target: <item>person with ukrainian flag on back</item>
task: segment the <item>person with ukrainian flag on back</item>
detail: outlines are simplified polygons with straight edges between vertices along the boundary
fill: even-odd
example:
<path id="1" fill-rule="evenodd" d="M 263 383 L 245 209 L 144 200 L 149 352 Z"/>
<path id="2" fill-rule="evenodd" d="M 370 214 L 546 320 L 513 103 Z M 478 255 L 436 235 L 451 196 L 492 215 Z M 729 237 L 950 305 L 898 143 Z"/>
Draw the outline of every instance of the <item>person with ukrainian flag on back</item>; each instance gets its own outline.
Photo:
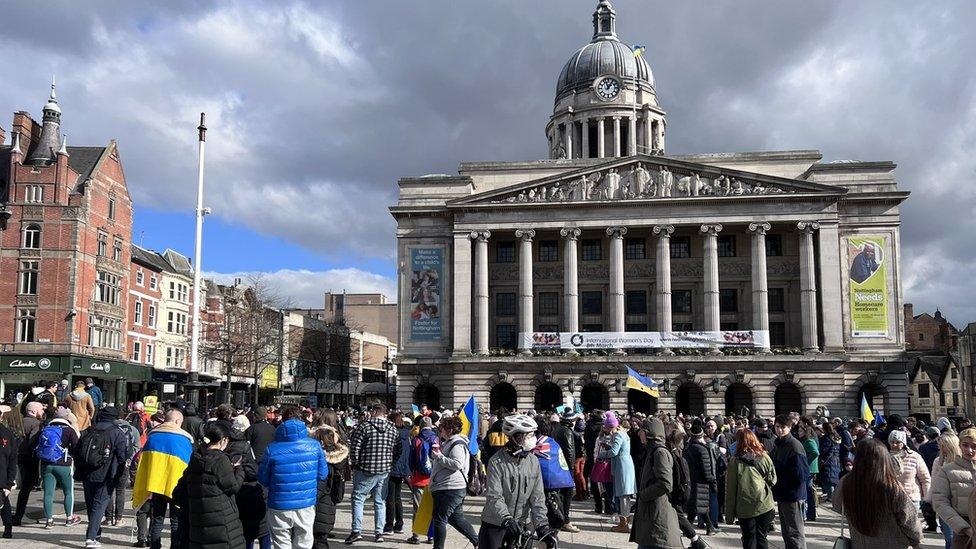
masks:
<path id="1" fill-rule="evenodd" d="M 165 421 L 152 429 L 141 452 L 135 481 L 132 488 L 133 508 L 138 509 L 151 497 L 149 548 L 160 549 L 163 527 L 167 510 L 170 509 L 171 539 L 179 539 L 177 534 L 180 526 L 177 515 L 172 509 L 173 490 L 186 469 L 193 451 L 193 441 L 191 436 L 182 429 L 183 415 L 178 409 L 171 409 L 166 412 Z"/>

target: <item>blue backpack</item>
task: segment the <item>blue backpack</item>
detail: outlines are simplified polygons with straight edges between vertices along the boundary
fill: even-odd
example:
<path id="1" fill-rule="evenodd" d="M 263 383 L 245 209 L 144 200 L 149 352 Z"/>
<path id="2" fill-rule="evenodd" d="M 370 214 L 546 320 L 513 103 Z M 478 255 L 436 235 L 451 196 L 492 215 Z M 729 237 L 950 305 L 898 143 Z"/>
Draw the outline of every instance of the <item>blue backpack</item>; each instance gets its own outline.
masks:
<path id="1" fill-rule="evenodd" d="M 62 426 L 58 425 L 50 425 L 43 428 L 38 436 L 37 445 L 35 449 L 35 455 L 41 460 L 46 463 L 55 463 L 64 460 L 68 454 L 68 450 L 62 446 Z"/>
<path id="2" fill-rule="evenodd" d="M 428 476 L 432 473 L 432 466 L 430 456 L 431 444 L 419 436 L 415 440 L 415 447 L 410 457 L 410 466 L 411 470 L 416 472 L 421 475 Z"/>

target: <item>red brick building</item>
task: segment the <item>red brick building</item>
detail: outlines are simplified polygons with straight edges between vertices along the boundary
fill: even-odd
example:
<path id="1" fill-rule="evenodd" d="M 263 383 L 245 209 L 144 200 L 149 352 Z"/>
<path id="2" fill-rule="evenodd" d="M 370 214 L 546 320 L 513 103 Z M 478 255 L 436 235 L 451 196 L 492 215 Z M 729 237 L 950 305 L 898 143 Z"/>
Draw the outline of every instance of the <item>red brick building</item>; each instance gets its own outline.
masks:
<path id="1" fill-rule="evenodd" d="M 128 310 L 132 206 L 117 145 L 113 139 L 104 146 L 69 147 L 61 131 L 61 111 L 53 87 L 40 124 L 23 111 L 14 114 L 10 144 L 0 146 L 0 374 L 3 396 L 25 390 L 40 380 L 79 377 L 94 377 L 108 402 L 124 399 L 130 382 L 137 385 L 150 378 L 150 369 L 129 364 L 126 343 Z M 7 143 L 4 132 L 0 129 L 0 143 Z"/>
<path id="2" fill-rule="evenodd" d="M 959 332 L 937 309 L 934 315 L 926 312 L 915 316 L 912 303 L 905 303 L 904 308 L 904 314 L 906 341 L 906 351 L 931 352 L 948 354 L 957 351 Z"/>
<path id="3" fill-rule="evenodd" d="M 152 368 L 155 362 L 157 329 L 160 308 L 162 271 L 166 268 L 165 260 L 155 252 L 132 244 L 129 280 L 129 288 L 127 354 L 133 364 Z"/>

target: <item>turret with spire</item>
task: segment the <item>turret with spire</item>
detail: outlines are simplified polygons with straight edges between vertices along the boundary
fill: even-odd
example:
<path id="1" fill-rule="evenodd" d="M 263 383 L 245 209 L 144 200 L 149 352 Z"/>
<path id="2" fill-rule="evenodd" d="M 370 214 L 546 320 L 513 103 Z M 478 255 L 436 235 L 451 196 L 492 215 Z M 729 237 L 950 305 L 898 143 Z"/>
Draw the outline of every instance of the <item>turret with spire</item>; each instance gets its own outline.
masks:
<path id="1" fill-rule="evenodd" d="M 41 133 L 37 144 L 33 151 L 28 158 L 28 162 L 36 165 L 50 163 L 56 160 L 57 153 L 63 144 L 60 133 L 60 124 L 61 110 L 56 99 L 56 82 L 52 77 L 51 91 L 48 101 L 43 108 L 43 123 Z"/>

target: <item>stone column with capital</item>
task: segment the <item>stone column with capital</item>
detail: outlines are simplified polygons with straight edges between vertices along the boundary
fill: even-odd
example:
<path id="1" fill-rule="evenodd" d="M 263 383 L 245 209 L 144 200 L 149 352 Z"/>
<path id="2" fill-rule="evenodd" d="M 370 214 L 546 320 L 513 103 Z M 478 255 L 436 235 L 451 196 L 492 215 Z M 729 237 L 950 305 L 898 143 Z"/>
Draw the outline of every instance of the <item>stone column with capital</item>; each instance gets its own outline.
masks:
<path id="1" fill-rule="evenodd" d="M 475 305 L 474 310 L 474 346 L 473 353 L 487 355 L 489 350 L 488 342 L 489 338 L 488 250 L 488 240 L 491 234 L 489 230 L 471 231 L 470 237 L 474 242 L 475 269 L 474 284 Z"/>
<path id="2" fill-rule="evenodd" d="M 805 353 L 819 353 L 818 340 L 818 324 L 815 254 L 813 239 L 813 232 L 820 228 L 818 223 L 801 221 L 797 225 L 800 235 L 800 272 L 802 345 Z"/>
<path id="3" fill-rule="evenodd" d="M 613 116 L 613 142 L 614 150 L 613 157 L 621 157 L 621 129 L 620 124 L 621 116 Z"/>
<path id="4" fill-rule="evenodd" d="M 768 222 L 749 223 L 748 230 L 752 233 L 751 260 L 752 297 L 753 319 L 753 329 L 766 332 L 766 340 L 760 351 L 766 353 L 770 352 L 768 331 L 769 327 L 768 294 L 765 234 L 771 227 Z"/>
<path id="5" fill-rule="evenodd" d="M 653 144 L 652 121 L 649 111 L 645 111 L 644 122 L 644 141 L 645 147 L 644 154 L 650 154 L 653 152 Z"/>
<path id="6" fill-rule="evenodd" d="M 578 261 L 577 244 L 581 232 L 579 228 L 569 227 L 560 230 L 560 234 L 564 240 L 563 262 L 564 266 L 564 285 L 563 289 L 564 309 L 564 322 L 563 331 L 571 333 L 579 332 L 578 270 L 577 261 Z"/>
<path id="7" fill-rule="evenodd" d="M 453 244 L 453 342 L 453 355 L 467 355 L 471 353 L 471 330 L 472 326 L 471 295 L 472 277 L 471 264 L 472 243 L 468 233 L 455 233 Z"/>
<path id="8" fill-rule="evenodd" d="M 717 235 L 723 228 L 721 224 L 703 224 L 699 230 L 704 236 L 704 303 L 705 331 L 720 331 L 719 283 L 718 266 Z"/>
<path id="9" fill-rule="evenodd" d="M 597 120 L 597 147 L 598 151 L 597 158 L 603 158 L 606 156 L 605 141 L 605 117 L 599 117 Z"/>
<path id="10" fill-rule="evenodd" d="M 610 239 L 610 277 L 609 286 L 610 308 L 610 332 L 625 332 L 624 265 L 623 240 L 627 232 L 627 227 L 609 227 L 605 230 Z"/>
<path id="11" fill-rule="evenodd" d="M 565 123 L 565 138 L 566 159 L 574 159 L 574 146 L 573 148 L 574 134 L 573 127 L 574 125 L 573 120 L 570 116 Z"/>
<path id="12" fill-rule="evenodd" d="M 583 117 L 581 120 L 581 145 L 580 158 L 589 158 L 589 131 L 588 133 L 589 125 L 589 118 Z"/>
<path id="13" fill-rule="evenodd" d="M 675 228 L 671 225 L 658 225 L 653 227 L 652 232 L 658 239 L 656 250 L 656 296 L 657 330 L 661 332 L 671 332 L 673 324 L 672 319 L 672 307 L 670 261 L 670 238 Z M 671 350 L 665 349 L 666 354 Z"/>
<path id="14" fill-rule="evenodd" d="M 628 136 L 628 153 L 631 157 L 637 154 L 637 120 L 636 115 L 629 117 Z"/>
<path id="15" fill-rule="evenodd" d="M 519 229 L 514 232 L 520 242 L 519 263 L 519 323 L 518 328 L 519 334 L 533 332 L 533 252 L 532 241 L 536 233 L 534 229 Z M 531 352 L 531 348 L 523 346 L 523 342 L 520 334 L 519 340 L 519 348 L 521 352 L 526 354 Z"/>

